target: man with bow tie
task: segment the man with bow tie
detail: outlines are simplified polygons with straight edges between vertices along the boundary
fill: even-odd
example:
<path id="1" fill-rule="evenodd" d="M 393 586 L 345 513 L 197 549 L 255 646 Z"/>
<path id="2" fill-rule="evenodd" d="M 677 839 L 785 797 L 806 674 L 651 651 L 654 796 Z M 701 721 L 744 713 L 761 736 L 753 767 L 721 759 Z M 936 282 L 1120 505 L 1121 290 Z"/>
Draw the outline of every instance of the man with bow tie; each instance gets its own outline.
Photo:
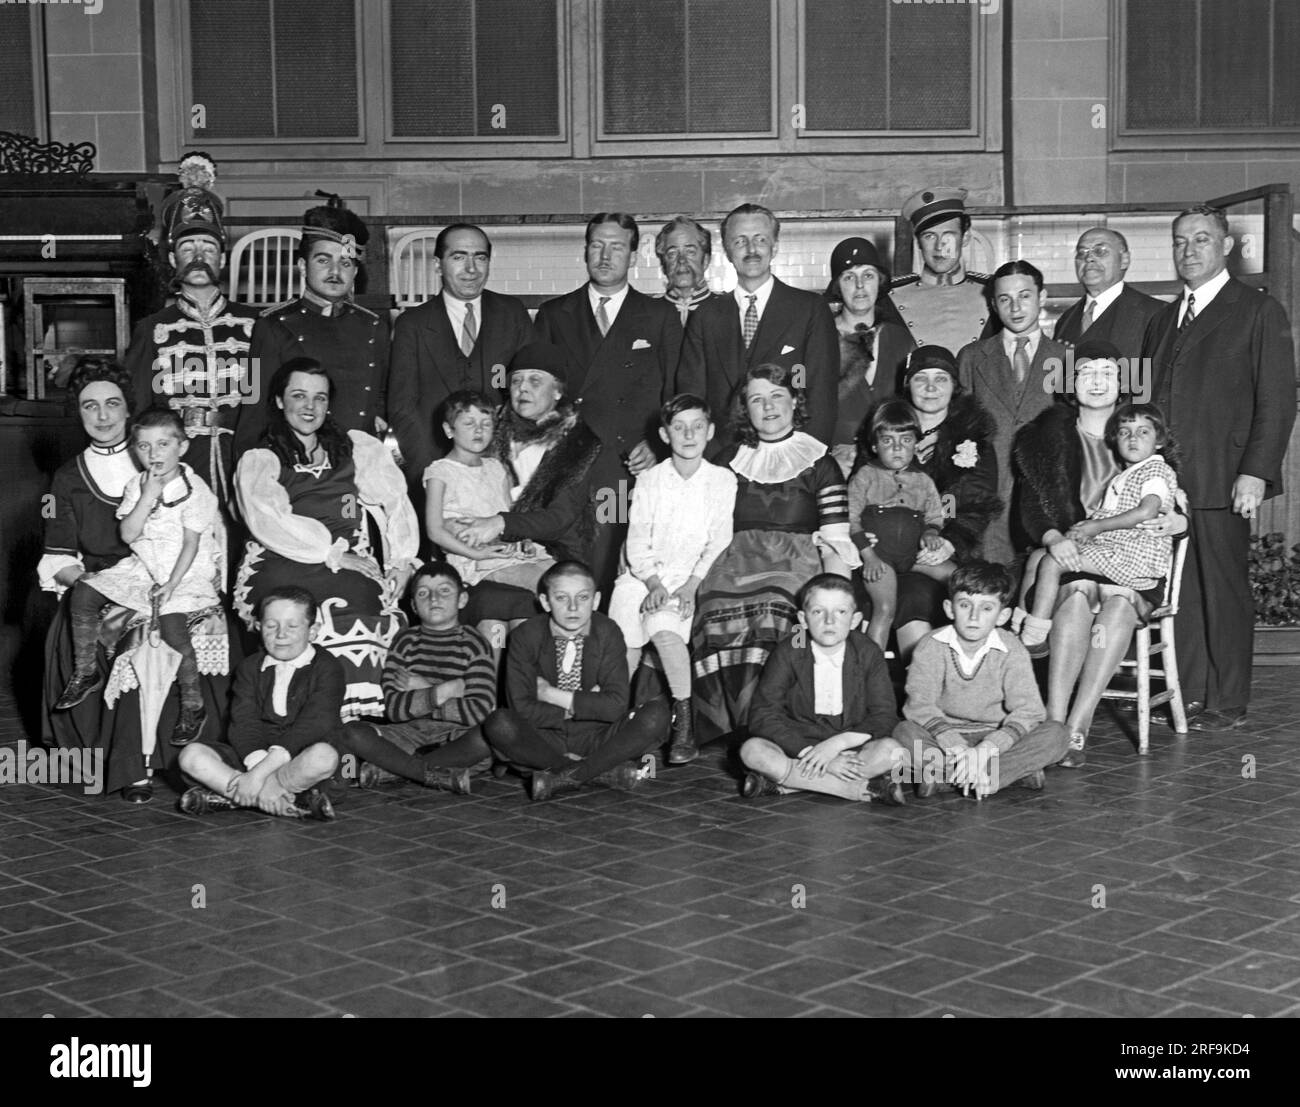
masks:
<path id="1" fill-rule="evenodd" d="M 695 220 L 685 215 L 677 215 L 667 222 L 655 236 L 655 249 L 667 286 L 665 292 L 655 296 L 676 308 L 684 329 L 692 312 L 707 300 L 723 294 L 711 292 L 705 275 L 711 260 L 712 234 Z"/>

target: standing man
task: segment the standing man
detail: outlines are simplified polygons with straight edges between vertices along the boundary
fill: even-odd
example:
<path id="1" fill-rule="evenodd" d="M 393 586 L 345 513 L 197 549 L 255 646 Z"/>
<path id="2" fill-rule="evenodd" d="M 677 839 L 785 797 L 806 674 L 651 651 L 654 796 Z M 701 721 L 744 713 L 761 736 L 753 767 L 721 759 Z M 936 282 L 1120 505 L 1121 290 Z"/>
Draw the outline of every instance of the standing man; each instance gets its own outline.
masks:
<path id="1" fill-rule="evenodd" d="M 1083 339 L 1107 341 L 1116 347 L 1125 360 L 1130 391 L 1136 392 L 1134 372 L 1140 360 L 1143 337 L 1150 321 L 1165 304 L 1128 286 L 1123 280 L 1131 261 L 1126 239 L 1119 232 L 1095 226 L 1084 232 L 1077 242 L 1074 260 L 1076 276 L 1087 294 L 1064 310 L 1057 322 L 1054 333 L 1055 340 L 1077 346 Z"/>
<path id="2" fill-rule="evenodd" d="M 737 389 L 750 367 L 765 363 L 776 363 L 788 368 L 803 367 L 803 388 L 808 418 L 804 430 L 830 445 L 835 422 L 840 358 L 835 322 L 821 294 L 794 288 L 774 277 L 770 268 L 779 246 L 780 223 L 768 208 L 746 203 L 732 210 L 723 221 L 721 231 L 724 248 L 737 274 L 737 286 L 731 294 L 708 299 L 696 307 L 688 322 L 676 390 L 705 396 L 719 429 L 708 455 L 714 457 L 731 441 L 729 431 L 731 404 Z"/>
<path id="3" fill-rule="evenodd" d="M 389 339 L 387 320 L 351 301 L 361 268 L 363 249 L 370 233 L 363 222 L 334 195 L 328 204 L 306 211 L 296 262 L 305 280 L 305 294 L 288 304 L 264 311 L 254 327 L 250 351 L 264 389 L 282 363 L 298 356 L 318 360 L 335 383 L 329 412 L 343 431 L 358 430 L 374 435 L 381 428 L 385 410 Z M 266 405 L 260 401 L 241 410 L 235 438 L 235 458 L 256 445 L 266 424 Z"/>
<path id="4" fill-rule="evenodd" d="M 666 223 L 656 236 L 655 249 L 668 286 L 665 292 L 655 297 L 664 299 L 677 309 L 684 328 L 692 312 L 702 303 L 716 295 L 709 288 L 705 276 L 711 257 L 711 233 L 695 220 L 679 214 Z"/>
<path id="5" fill-rule="evenodd" d="M 1179 477 L 1191 507 L 1190 538 L 1175 629 L 1181 681 L 1193 730 L 1226 730 L 1243 724 L 1248 710 L 1252 656 L 1253 606 L 1248 574 L 1249 520 L 1255 519 L 1260 503 L 1282 491 L 1281 468 L 1295 417 L 1295 361 L 1288 317 L 1277 300 L 1229 276 L 1226 262 L 1234 244 L 1223 211 L 1202 204 L 1182 212 L 1173 222 L 1173 260 L 1184 286 L 1182 296 L 1162 308 L 1147 330 L 1143 354 L 1153 359 L 1155 396 L 1185 454 Z"/>
<path id="6" fill-rule="evenodd" d="M 967 190 L 959 188 L 928 188 L 915 193 L 903 204 L 902 215 L 910 221 L 923 261 L 922 273 L 896 277 L 891 284 L 888 299 L 909 329 L 917 345 L 938 345 L 955 354 L 970 343 L 991 336 L 998 329 L 995 313 L 990 310 L 987 289 L 989 276 L 965 270 L 963 255 L 970 242 L 971 220 L 964 207 Z"/>
<path id="7" fill-rule="evenodd" d="M 185 460 L 213 490 L 227 518 L 232 464 L 231 441 L 242 401 L 256 402 L 248 359 L 250 338 L 257 314 L 256 309 L 230 303 L 220 289 L 219 275 L 225 264 L 226 235 L 221 221 L 221 200 L 204 187 L 188 186 L 173 196 L 165 221 L 175 303 L 137 322 L 125 360 L 133 379 L 137 410 L 162 403 L 181 414 L 190 444 Z M 191 161 L 203 155 L 192 155 L 181 162 L 183 172 Z"/>
<path id="8" fill-rule="evenodd" d="M 446 452 L 446 444 L 436 429 L 441 423 L 441 410 L 448 396 L 457 391 L 472 390 L 503 401 L 507 383 L 506 368 L 515 352 L 531 340 L 531 321 L 521 300 L 484 289 L 490 274 L 492 246 L 487 234 L 477 226 L 458 222 L 440 230 L 434 245 L 435 266 L 443 285 L 438 296 L 399 315 L 393 330 L 387 393 L 390 422 L 400 444 L 413 499 L 418 495 L 417 510 L 422 508 L 422 476 L 426 467 Z"/>
<path id="9" fill-rule="evenodd" d="M 619 555 L 626 533 L 628 481 L 657 462 L 651 445 L 660 406 L 670 398 L 682 340 L 682 328 L 677 313 L 664 301 L 647 296 L 628 285 L 628 274 L 640 237 L 635 219 L 623 212 L 600 212 L 587 223 L 584 255 L 589 281 L 575 291 L 542 304 L 535 321 L 535 337 L 561 349 L 568 367 L 567 395 L 578 401 L 582 420 L 598 434 L 606 448 L 591 475 L 591 486 L 597 490 L 597 527 L 591 563 L 602 596 L 611 596 Z"/>

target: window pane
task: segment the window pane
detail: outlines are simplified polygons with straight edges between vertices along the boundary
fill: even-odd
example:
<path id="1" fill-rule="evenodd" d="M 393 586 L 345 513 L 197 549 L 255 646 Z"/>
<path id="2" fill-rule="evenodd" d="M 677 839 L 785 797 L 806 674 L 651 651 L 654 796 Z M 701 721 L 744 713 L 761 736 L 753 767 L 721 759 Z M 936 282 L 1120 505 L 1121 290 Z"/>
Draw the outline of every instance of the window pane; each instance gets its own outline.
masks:
<path id="1" fill-rule="evenodd" d="M 32 62 L 32 11 L 26 6 L 0 6 L 0 129 L 30 136 L 36 136 L 35 99 L 35 81 Z"/>
<path id="2" fill-rule="evenodd" d="M 282 137 L 357 136 L 359 129 L 355 11 L 355 0 L 274 0 L 278 134 Z"/>
<path id="3" fill-rule="evenodd" d="M 769 0 L 732 0 L 724 5 L 711 0 L 688 0 L 686 39 L 689 81 L 688 123 L 690 132 L 761 132 L 771 130 L 771 79 L 772 49 Z M 664 61 L 671 70 L 671 54 Z"/>
<path id="4" fill-rule="evenodd" d="M 602 74 L 604 129 L 609 134 L 678 133 L 687 132 L 685 34 L 685 0 L 604 0 L 602 7 Z"/>
<path id="5" fill-rule="evenodd" d="M 559 134 L 558 51 L 556 0 L 478 0 L 476 7 L 476 53 L 478 105 L 477 118 L 479 136 L 554 135 Z M 497 104 L 504 109 L 504 128 L 492 126 Z"/>
<path id="6" fill-rule="evenodd" d="M 206 128 L 192 132 L 194 142 L 206 137 L 227 138 L 262 138 L 275 136 L 274 107 L 271 74 L 271 17 L 269 0 L 190 0 L 190 47 L 194 102 L 205 109 Z"/>
<path id="7" fill-rule="evenodd" d="M 1127 23 L 1125 69 L 1127 90 L 1126 125 L 1135 129 L 1164 129 L 1193 127 L 1197 125 L 1196 98 L 1196 39 L 1195 6 L 1182 0 L 1128 0 L 1126 7 Z"/>
<path id="8" fill-rule="evenodd" d="M 978 17 L 979 7 L 972 5 L 934 6 L 890 5 L 890 130 L 924 130 L 965 129 L 971 127 L 972 39 L 974 19 Z"/>
<path id="9" fill-rule="evenodd" d="M 1274 107 L 1272 123 L 1276 126 L 1300 126 L 1300 70 L 1295 61 L 1300 51 L 1300 4 L 1282 3 L 1275 6 L 1275 32 L 1273 45 Z"/>
<path id="10" fill-rule="evenodd" d="M 878 130 L 887 128 L 887 67 L 881 63 L 886 53 L 888 0 L 820 0 L 806 4 L 805 94 L 808 130 Z"/>
<path id="11" fill-rule="evenodd" d="M 389 76 L 394 135 L 401 136 L 468 136 L 474 134 L 473 51 L 472 10 L 470 0 L 391 0 L 391 63 Z"/>

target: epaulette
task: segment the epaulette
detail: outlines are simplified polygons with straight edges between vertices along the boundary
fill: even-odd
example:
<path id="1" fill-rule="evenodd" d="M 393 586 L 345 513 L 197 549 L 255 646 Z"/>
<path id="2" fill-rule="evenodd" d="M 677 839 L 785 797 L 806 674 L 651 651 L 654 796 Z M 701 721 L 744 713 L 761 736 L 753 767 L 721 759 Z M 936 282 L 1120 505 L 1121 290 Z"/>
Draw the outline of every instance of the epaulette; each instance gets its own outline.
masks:
<path id="1" fill-rule="evenodd" d="M 290 304 L 285 304 L 273 305 L 263 310 L 259 313 L 259 318 L 265 318 L 277 313 L 290 306 L 297 301 L 291 301 Z"/>
<path id="2" fill-rule="evenodd" d="M 376 320 L 380 317 L 375 312 L 356 303 L 350 303 L 350 307 L 357 312 Z"/>
<path id="3" fill-rule="evenodd" d="M 921 278 L 919 274 L 914 273 L 898 277 L 892 279 L 889 286 L 890 291 L 902 287 L 919 282 Z"/>
<path id="4" fill-rule="evenodd" d="M 990 283 L 992 279 L 992 275 L 966 270 L 965 278 L 981 284 L 986 285 Z"/>

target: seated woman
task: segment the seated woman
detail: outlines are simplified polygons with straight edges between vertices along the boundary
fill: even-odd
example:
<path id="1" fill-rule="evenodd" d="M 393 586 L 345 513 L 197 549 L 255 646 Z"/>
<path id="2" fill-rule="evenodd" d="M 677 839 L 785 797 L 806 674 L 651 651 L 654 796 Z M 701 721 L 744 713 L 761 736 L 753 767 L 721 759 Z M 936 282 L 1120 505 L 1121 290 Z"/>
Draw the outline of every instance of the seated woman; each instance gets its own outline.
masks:
<path id="1" fill-rule="evenodd" d="M 344 433 L 328 414 L 335 383 L 317 360 L 294 357 L 279 367 L 269 385 L 268 420 L 257 447 L 247 451 L 238 461 L 235 482 L 239 507 L 251 535 L 234 590 L 236 611 L 252 631 L 263 596 L 286 584 L 305 588 L 319 603 L 321 629 L 316 641 L 342 661 L 347 688 L 340 720 L 383 715 L 382 667 L 390 644 L 405 622 L 398 605 L 416 561 L 418 534 L 416 517 L 406 493 L 405 480 L 386 445 L 357 429 Z M 374 520 L 383 544 L 382 562 L 371 549 L 369 520 Z"/>
<path id="2" fill-rule="evenodd" d="M 588 561 L 595 533 L 596 505 L 589 478 L 602 451 L 601 441 L 564 396 L 567 372 L 564 354 L 553 344 L 539 342 L 527 344 L 516 353 L 509 366 L 509 403 L 496 423 L 494 451 L 511 475 L 511 507 L 507 511 L 449 521 L 447 527 L 466 546 L 480 549 L 527 541 L 544 546 L 550 559 Z M 473 586 L 461 619 L 480 628 L 498 650 L 504 641 L 501 624 L 515 625 L 540 611 L 535 589 L 495 580 L 484 580 Z"/>
<path id="3" fill-rule="evenodd" d="M 978 555 L 980 538 L 1001 507 L 997 484 L 997 465 L 992 444 L 995 422 L 974 397 L 965 393 L 958 384 L 956 362 L 949 350 L 936 346 L 923 346 L 910 353 L 903 372 L 903 391 L 917 417 L 921 432 L 913 464 L 932 479 L 941 499 L 945 520 L 940 532 L 941 544 L 919 551 L 915 563 L 932 570 L 948 560 L 960 565 Z M 921 572 L 905 572 L 898 575 L 895 625 L 900 657 L 906 662 L 917 642 L 936 625 L 948 621 L 942 612 L 947 589 L 943 581 Z M 870 443 L 859 441 L 859 457 L 869 458 Z"/>
<path id="4" fill-rule="evenodd" d="M 880 293 L 889 287 L 890 275 L 871 241 L 856 236 L 839 242 L 830 258 L 831 281 L 824 295 L 834 314 L 839 339 L 840 357 L 837 417 L 832 439 L 832 454 L 847 478 L 850 474 L 856 454 L 856 436 L 865 419 L 878 403 L 895 395 L 900 368 L 915 342 L 906 326 L 895 315 L 887 297 L 881 302 Z"/>
<path id="5" fill-rule="evenodd" d="M 842 473 L 825 445 L 800 429 L 806 420 L 803 391 L 794 385 L 790 368 L 765 363 L 749 370 L 731 411 L 736 442 L 715 459 L 738 476 L 732 542 L 713 564 L 700 586 L 692 645 L 695 680 L 696 744 L 705 743 L 745 727 L 751 700 L 768 655 L 796 624 L 798 591 L 812 578 L 825 571 L 846 577 L 862 563 L 849 537 L 847 492 Z"/>
<path id="6" fill-rule="evenodd" d="M 166 644 L 150 640 L 148 618 L 133 618 L 126 609 L 110 605 L 101 614 L 95 661 L 98 678 L 107 682 L 107 695 L 90 695 L 67 710 L 52 710 L 75 668 L 70 607 L 72 586 L 80 580 L 93 585 L 94 575 L 121 562 L 132 552 L 121 536 L 117 512 L 128 484 L 141 478 L 126 439 L 132 392 L 130 373 L 114 361 L 86 356 L 76 362 L 67 388 L 91 444 L 57 471 L 52 484 L 53 512 L 46 527 L 46 548 L 37 570 L 41 588 L 63 597 L 46 639 L 42 739 L 51 747 L 104 749 L 107 765 L 106 792 L 119 791 L 129 803 L 146 803 L 152 798 L 152 774 L 173 764 L 177 750 L 164 739 L 172 734 L 180 714 L 180 701 L 171 684 L 179 658 Z M 224 728 L 229 686 L 229 635 L 224 615 L 217 614 L 192 627 L 199 666 L 198 686 L 210 729 Z"/>
<path id="7" fill-rule="evenodd" d="M 1107 488 L 1122 471 L 1118 459 L 1105 442 L 1105 427 L 1121 402 L 1119 353 L 1111 343 L 1092 339 L 1076 347 L 1074 393 L 1041 414 L 1017 434 L 1012 457 L 1022 483 L 1020 520 L 1026 532 L 1067 571 L 1052 618 L 1048 694 L 1048 718 L 1067 723 L 1071 747 L 1061 764 L 1067 767 L 1083 766 L 1088 732 L 1101 696 L 1128 649 L 1133 630 L 1147 617 L 1164 586 L 1138 592 L 1083 573 L 1078 547 L 1068 532 L 1101 505 Z M 1168 536 L 1183 532 L 1188 525 L 1185 516 L 1166 512 L 1138 527 L 1155 535 Z M 1032 577 L 1042 553 L 1030 560 L 1025 577 Z"/>

